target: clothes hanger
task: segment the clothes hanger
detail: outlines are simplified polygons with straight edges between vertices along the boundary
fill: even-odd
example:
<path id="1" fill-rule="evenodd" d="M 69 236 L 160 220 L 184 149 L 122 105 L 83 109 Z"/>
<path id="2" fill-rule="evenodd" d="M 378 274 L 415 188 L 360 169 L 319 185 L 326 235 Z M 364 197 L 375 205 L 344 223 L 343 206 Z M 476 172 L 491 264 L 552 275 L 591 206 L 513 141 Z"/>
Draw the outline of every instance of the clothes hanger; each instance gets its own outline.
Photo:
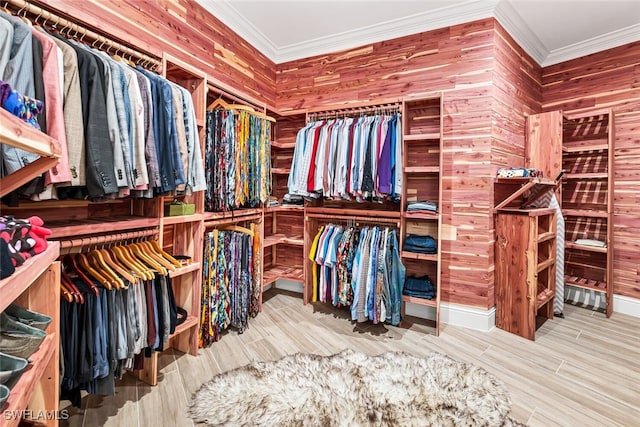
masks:
<path id="1" fill-rule="evenodd" d="M 119 245 L 112 248 L 111 247 L 112 253 L 132 271 L 139 277 L 145 280 L 149 280 L 152 279 L 147 268 L 139 264 L 133 259 L 124 246 Z"/>
<path id="2" fill-rule="evenodd" d="M 150 243 L 153 247 L 157 253 L 161 255 L 170 262 L 177 267 L 181 267 L 183 265 L 182 264 L 161 248 L 157 240 L 151 240 Z"/>
<path id="3" fill-rule="evenodd" d="M 252 237 L 254 236 L 254 231 L 248 228 L 243 227 L 235 225 L 230 225 L 228 226 L 220 227 L 221 230 L 230 231 L 235 231 L 247 234 Z"/>
<path id="4" fill-rule="evenodd" d="M 89 261 L 85 254 L 79 253 L 76 255 L 76 259 L 80 267 L 82 268 L 90 275 L 109 290 L 113 289 L 112 288 L 110 281 L 101 273 L 94 268 Z"/>
<path id="5" fill-rule="evenodd" d="M 143 272 L 144 276 L 147 280 L 152 280 L 155 276 L 155 271 L 153 270 L 146 264 L 134 253 L 132 249 L 129 245 L 129 243 L 121 246 L 122 251 L 129 257 L 130 261 L 137 265 L 141 272 Z"/>
<path id="6" fill-rule="evenodd" d="M 154 248 L 149 241 L 143 241 L 138 243 L 137 243 L 145 253 L 162 265 L 163 267 L 169 271 L 174 271 L 178 268 L 160 254 L 156 252 Z"/>
<path id="7" fill-rule="evenodd" d="M 61 287 L 62 285 L 73 300 L 68 302 L 84 303 L 84 297 L 75 284 L 64 270 L 61 270 Z"/>
<path id="8" fill-rule="evenodd" d="M 63 259 L 63 265 L 67 266 L 79 279 L 87 285 L 90 289 L 95 288 L 93 281 L 82 271 L 76 260 L 75 256 L 68 254 Z M 81 294 L 69 276 L 67 276 L 69 283 L 76 293 Z M 97 288 L 93 292 L 96 296 L 98 292 Z"/>
<path id="9" fill-rule="evenodd" d="M 124 287 L 124 283 L 122 280 L 105 261 L 104 258 L 100 252 L 95 249 L 87 254 L 88 259 L 91 263 L 93 267 L 107 278 L 112 286 L 119 290 Z"/>
<path id="10" fill-rule="evenodd" d="M 60 286 L 60 296 L 68 302 L 70 303 L 74 302 L 74 296 L 69 292 L 65 286 L 61 283 Z"/>
<path id="11" fill-rule="evenodd" d="M 167 270 L 161 265 L 149 256 L 138 246 L 134 243 L 127 246 L 139 260 L 147 265 L 160 274 L 164 276 L 168 274 Z"/>
<path id="12" fill-rule="evenodd" d="M 216 108 L 220 109 L 224 109 L 228 110 L 232 109 L 230 105 L 225 101 L 222 99 L 222 95 L 219 96 L 213 103 L 208 106 L 208 109 L 216 109 Z"/>
<path id="13" fill-rule="evenodd" d="M 116 272 L 126 280 L 130 283 L 135 283 L 138 279 L 127 268 L 118 262 L 117 258 L 107 249 L 102 248 L 98 249 L 106 263 Z M 125 284 L 123 284 L 123 288 L 127 289 L 129 287 Z"/>

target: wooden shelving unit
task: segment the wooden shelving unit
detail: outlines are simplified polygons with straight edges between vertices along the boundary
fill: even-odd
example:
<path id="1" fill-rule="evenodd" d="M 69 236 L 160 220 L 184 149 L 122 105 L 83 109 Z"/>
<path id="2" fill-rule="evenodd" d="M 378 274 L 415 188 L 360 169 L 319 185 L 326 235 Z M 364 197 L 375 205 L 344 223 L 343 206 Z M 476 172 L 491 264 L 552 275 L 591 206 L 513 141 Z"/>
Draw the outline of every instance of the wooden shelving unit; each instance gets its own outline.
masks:
<path id="1" fill-rule="evenodd" d="M 498 205 L 496 215 L 496 326 L 507 331 L 535 341 L 535 331 L 540 319 L 552 319 L 556 284 L 555 274 L 556 252 L 556 210 L 549 208 L 503 209 Z"/>
<path id="2" fill-rule="evenodd" d="M 29 365 L 12 388 L 9 398 L 2 410 L 17 413 L 28 408 L 36 413 L 46 413 L 54 415 L 58 411 L 59 405 L 59 332 L 60 298 L 59 290 L 60 276 L 60 264 L 57 260 L 60 252 L 60 243 L 50 241 L 45 251 L 28 259 L 24 264 L 17 268 L 14 274 L 0 281 L 0 312 L 4 310 L 10 303 L 14 302 L 23 307 L 49 316 L 53 319 L 46 330 L 47 335 L 37 351 L 29 359 Z M 3 419 L 0 425 L 13 427 L 19 424 L 19 418 Z M 58 426 L 58 419 L 42 420 L 47 426 Z"/>
<path id="3" fill-rule="evenodd" d="M 441 229 L 442 217 L 440 212 L 442 205 L 442 181 L 441 177 L 442 157 L 442 95 L 417 98 L 407 98 L 403 100 L 403 192 L 401 200 L 401 229 L 400 235 L 401 257 L 406 269 L 406 277 L 413 276 L 417 277 L 428 276 L 436 288 L 435 298 L 430 300 L 403 295 L 402 317 L 405 316 L 407 302 L 435 308 L 435 334 L 439 336 L 440 324 L 441 264 Z M 404 249 L 404 243 L 408 234 L 433 237 L 437 243 L 437 254 L 425 254 L 410 252 Z M 424 211 L 406 211 L 407 205 L 413 201 L 428 201 L 438 204 L 438 212 Z"/>
<path id="4" fill-rule="evenodd" d="M 562 191 L 562 209 L 565 220 L 565 284 L 571 286 L 604 294 L 606 303 L 605 311 L 608 318 L 613 312 L 613 249 L 612 245 L 613 203 L 613 194 L 614 120 L 612 111 L 606 110 L 601 112 L 582 115 L 565 116 L 562 122 L 562 166 L 566 171 Z M 576 244 L 577 239 L 594 239 L 604 243 L 604 247 L 598 247 Z"/>

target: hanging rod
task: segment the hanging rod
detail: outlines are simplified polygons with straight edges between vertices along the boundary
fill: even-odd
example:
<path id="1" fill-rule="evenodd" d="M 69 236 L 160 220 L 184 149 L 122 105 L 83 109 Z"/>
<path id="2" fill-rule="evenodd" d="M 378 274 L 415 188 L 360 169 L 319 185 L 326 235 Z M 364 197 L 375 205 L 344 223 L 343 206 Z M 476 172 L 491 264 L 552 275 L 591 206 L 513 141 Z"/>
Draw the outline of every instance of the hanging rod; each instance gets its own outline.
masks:
<path id="1" fill-rule="evenodd" d="M 307 122 L 314 121 L 324 118 L 330 118 L 351 117 L 370 113 L 395 112 L 401 111 L 402 105 L 402 99 L 393 98 L 391 99 L 380 99 L 372 101 L 353 103 L 348 103 L 344 105 L 331 107 L 322 107 L 308 110 L 307 115 Z"/>
<path id="2" fill-rule="evenodd" d="M 207 85 L 208 89 L 222 96 L 239 103 L 244 104 L 253 108 L 260 112 L 266 113 L 266 105 L 246 94 L 241 93 L 210 77 L 207 77 Z"/>
<path id="3" fill-rule="evenodd" d="M 101 246 L 106 244 L 121 243 L 131 240 L 145 238 L 159 234 L 158 229 L 148 229 L 129 232 L 118 233 L 114 233 L 103 235 L 96 235 L 71 239 L 60 240 L 60 249 L 65 251 L 65 253 L 77 252 L 81 252 L 84 248 L 94 246 Z"/>
<path id="4" fill-rule="evenodd" d="M 340 216 L 328 214 L 306 214 L 307 218 L 314 219 L 320 219 L 327 220 L 331 222 L 340 223 L 358 223 L 362 222 L 374 225 L 378 224 L 381 225 L 396 224 L 399 228 L 400 224 L 400 220 L 391 218 L 380 218 L 361 216 Z"/>
<path id="5" fill-rule="evenodd" d="M 40 19 L 51 24 L 54 28 L 62 28 L 60 32 L 66 31 L 67 35 L 73 31 L 74 35 L 79 35 L 81 40 L 87 39 L 92 42 L 92 46 L 101 48 L 105 46 L 137 60 L 136 62 L 143 66 L 151 66 L 155 70 L 161 67 L 161 61 L 143 53 L 130 48 L 120 43 L 105 37 L 87 28 L 66 19 L 50 11 L 35 5 L 25 0 L 4 0 L 4 7 L 11 6 L 16 12 L 16 16 L 25 16 L 28 14 L 36 19 L 32 20 L 37 24 Z"/>

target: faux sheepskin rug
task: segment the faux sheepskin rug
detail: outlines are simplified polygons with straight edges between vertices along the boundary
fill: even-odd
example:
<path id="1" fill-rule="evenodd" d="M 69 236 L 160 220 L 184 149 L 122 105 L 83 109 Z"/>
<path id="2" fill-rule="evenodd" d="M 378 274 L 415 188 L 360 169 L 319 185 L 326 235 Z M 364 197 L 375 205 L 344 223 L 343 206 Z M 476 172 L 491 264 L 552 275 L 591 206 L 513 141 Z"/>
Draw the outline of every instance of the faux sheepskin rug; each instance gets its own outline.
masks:
<path id="1" fill-rule="evenodd" d="M 326 357 L 310 354 L 294 354 L 272 362 L 257 362 L 217 375 L 194 394 L 188 412 L 195 422 L 211 425 L 240 426 L 503 426 L 522 425 L 509 417 L 511 402 L 504 385 L 485 370 L 438 353 L 432 353 L 426 358 L 415 357 L 401 352 L 389 352 L 374 357 L 350 350 L 345 350 L 340 353 Z"/>

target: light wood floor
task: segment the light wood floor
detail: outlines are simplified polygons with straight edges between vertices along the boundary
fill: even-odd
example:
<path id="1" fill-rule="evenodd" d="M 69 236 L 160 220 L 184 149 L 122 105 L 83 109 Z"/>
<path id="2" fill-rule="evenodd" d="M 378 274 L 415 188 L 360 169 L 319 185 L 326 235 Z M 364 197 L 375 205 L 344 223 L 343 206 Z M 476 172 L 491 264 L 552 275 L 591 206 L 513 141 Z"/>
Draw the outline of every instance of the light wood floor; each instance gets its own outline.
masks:
<path id="1" fill-rule="evenodd" d="M 185 415 L 188 401 L 197 389 L 214 375 L 258 360 L 276 359 L 295 352 L 310 352 L 327 355 L 349 348 L 371 354 L 393 351 L 404 351 L 417 355 L 425 355 L 434 350 L 485 368 L 508 386 L 513 401 L 512 414 L 516 419 L 533 426 L 638 426 L 640 422 L 640 318 L 615 314 L 608 320 L 603 314 L 567 305 L 564 319 L 558 318 L 547 322 L 537 331 L 535 343 L 498 329 L 484 332 L 443 325 L 440 336 L 435 338 L 433 328 L 426 324 L 414 323 L 407 329 L 371 324 L 353 324 L 346 319 L 346 310 L 335 310 L 326 305 L 303 305 L 298 295 L 276 290 L 266 292 L 263 312 L 250 322 L 250 328 L 240 335 L 232 331 L 196 357 L 171 350 L 160 356 L 161 373 L 158 386 L 151 387 L 129 376 L 118 383 L 116 395 L 108 397 L 90 396 L 83 397 L 82 408 L 69 408 L 70 420 L 61 422 L 61 426 L 192 426 L 192 421 Z"/>

